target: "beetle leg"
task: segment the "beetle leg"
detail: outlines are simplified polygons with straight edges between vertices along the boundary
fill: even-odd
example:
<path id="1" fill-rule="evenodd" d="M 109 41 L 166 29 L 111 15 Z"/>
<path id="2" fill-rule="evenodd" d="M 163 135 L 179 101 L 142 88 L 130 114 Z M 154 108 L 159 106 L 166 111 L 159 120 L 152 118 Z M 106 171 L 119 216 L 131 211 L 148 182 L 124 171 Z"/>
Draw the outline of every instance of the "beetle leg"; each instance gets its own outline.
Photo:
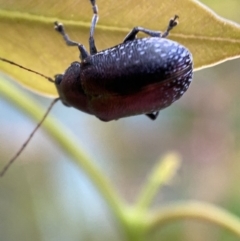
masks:
<path id="1" fill-rule="evenodd" d="M 94 14 L 93 16 L 91 25 L 90 30 L 89 44 L 90 52 L 91 55 L 97 53 L 97 49 L 95 45 L 94 34 L 95 27 L 97 23 L 98 19 L 98 10 L 97 6 L 95 2 L 95 0 L 90 0 L 91 4 L 92 4 L 93 14 Z"/>
<path id="2" fill-rule="evenodd" d="M 54 27 L 56 31 L 60 33 L 63 37 L 65 42 L 68 46 L 77 46 L 80 44 L 74 41 L 70 40 L 69 36 L 66 33 L 64 27 L 62 23 L 54 22 L 55 27 L 54 25 Z"/>
<path id="3" fill-rule="evenodd" d="M 62 23 L 55 22 L 54 24 L 55 26 L 55 30 L 60 33 L 63 37 L 65 42 L 68 46 L 77 46 L 79 48 L 80 54 L 80 59 L 83 60 L 88 56 L 89 56 L 89 54 L 83 45 L 74 41 L 72 41 L 66 33 L 65 31 Z"/>
<path id="4" fill-rule="evenodd" d="M 159 115 L 159 111 L 156 111 L 158 112 L 146 114 L 146 116 L 148 116 L 151 120 L 155 120 L 158 116 Z"/>
<path id="5" fill-rule="evenodd" d="M 178 24 L 177 19 L 179 18 L 176 14 L 171 20 L 170 18 L 169 24 L 166 31 L 161 35 L 162 38 L 166 38 L 169 34 L 170 31 Z"/>
<path id="6" fill-rule="evenodd" d="M 135 39 L 137 34 L 139 33 L 137 32 L 142 32 L 152 37 L 161 37 L 161 33 L 159 31 L 155 31 L 147 29 L 140 27 L 134 27 L 128 34 L 125 38 L 123 42 L 125 43 L 125 42 L 134 40 Z"/>
<path id="7" fill-rule="evenodd" d="M 159 31 L 155 31 L 147 29 L 140 27 L 134 27 L 131 31 L 125 38 L 123 42 L 131 41 L 135 39 L 138 32 L 142 32 L 152 37 L 157 37 L 166 38 L 169 34 L 170 31 L 176 26 L 178 22 L 176 21 L 178 17 L 179 16 L 175 15 L 174 18 L 170 19 L 169 24 L 166 31 L 162 34 Z"/>

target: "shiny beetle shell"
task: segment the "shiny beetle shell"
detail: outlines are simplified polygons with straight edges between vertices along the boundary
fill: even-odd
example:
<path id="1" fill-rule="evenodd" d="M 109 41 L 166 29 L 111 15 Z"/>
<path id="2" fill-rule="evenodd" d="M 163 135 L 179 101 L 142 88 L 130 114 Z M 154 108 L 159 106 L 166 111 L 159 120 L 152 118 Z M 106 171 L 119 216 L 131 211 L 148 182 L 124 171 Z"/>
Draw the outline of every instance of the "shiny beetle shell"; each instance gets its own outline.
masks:
<path id="1" fill-rule="evenodd" d="M 74 107 L 82 111 L 97 116 L 100 120 L 108 121 L 134 115 L 153 113 L 167 107 L 180 98 L 188 88 L 192 80 L 193 70 L 192 57 L 190 52 L 183 46 L 176 42 L 164 38 L 150 37 L 149 38 L 135 39 L 89 56 L 80 63 L 76 62 L 72 63 L 63 75 L 58 76 L 55 82 L 61 99 L 65 105 Z"/>

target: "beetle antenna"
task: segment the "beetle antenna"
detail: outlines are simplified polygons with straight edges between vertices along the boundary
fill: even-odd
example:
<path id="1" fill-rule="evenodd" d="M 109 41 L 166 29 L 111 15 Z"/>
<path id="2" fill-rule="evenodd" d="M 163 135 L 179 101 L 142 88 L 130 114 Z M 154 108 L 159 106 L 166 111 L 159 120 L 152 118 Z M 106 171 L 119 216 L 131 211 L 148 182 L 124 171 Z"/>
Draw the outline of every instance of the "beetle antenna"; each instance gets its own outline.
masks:
<path id="1" fill-rule="evenodd" d="M 36 132 L 42 124 L 48 115 L 54 105 L 60 98 L 57 98 L 53 100 L 41 120 L 34 129 L 29 136 L 22 146 L 18 151 L 8 162 L 3 168 L 0 173 L 0 177 L 3 177 L 6 172 L 8 169 L 13 163 L 26 147 Z"/>
<path id="2" fill-rule="evenodd" d="M 36 74 L 41 76 L 45 78 L 49 81 L 54 83 L 55 81 L 51 78 L 45 75 L 38 72 L 25 67 L 14 62 L 0 57 L 0 60 L 4 62 L 6 62 L 12 65 L 18 66 L 18 67 L 28 71 Z"/>

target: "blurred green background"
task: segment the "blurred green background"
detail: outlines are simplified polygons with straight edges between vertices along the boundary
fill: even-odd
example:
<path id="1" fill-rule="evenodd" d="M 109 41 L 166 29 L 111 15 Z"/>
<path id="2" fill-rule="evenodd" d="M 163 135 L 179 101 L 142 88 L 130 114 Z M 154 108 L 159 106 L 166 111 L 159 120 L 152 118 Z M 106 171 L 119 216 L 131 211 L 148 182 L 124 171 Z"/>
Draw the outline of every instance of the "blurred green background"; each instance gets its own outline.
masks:
<path id="1" fill-rule="evenodd" d="M 173 201 L 193 199 L 209 202 L 220 206 L 240 216 L 240 148 L 240 58 L 195 73 L 194 80 L 188 91 L 181 100 L 159 114 L 159 118 L 153 122 L 144 116 L 133 117 L 107 123 L 101 122 L 94 117 L 85 114 L 71 108 L 66 108 L 60 102 L 56 105 L 51 113 L 63 122 L 79 139 L 80 143 L 96 161 L 96 163 L 111 181 L 121 195 L 130 203 L 134 202 L 142 185 L 157 159 L 162 155 L 173 150 L 179 152 L 183 159 L 181 168 L 169 187 L 164 188 L 154 202 L 154 206 L 163 206 Z M 48 137 L 43 130 L 39 130 L 25 151 L 0 182 L 0 240 L 7 241 L 19 241 L 42 240 L 50 241 L 105 240 L 123 240 L 121 230 L 105 203 L 85 174 L 77 169 L 68 158 Z M 1 167 L 16 152 L 36 124 L 32 122 L 0 96 L 0 151 Z M 155 234 L 152 240 L 206 241 L 211 240 L 239 240 L 232 234 L 213 225 L 189 220 L 172 224 Z M 204 0 L 203 2 L 221 16 L 240 23 L 240 0 Z M 24 89 L 24 94 L 34 97 L 47 108 L 49 104 L 49 99 L 37 96 Z"/>

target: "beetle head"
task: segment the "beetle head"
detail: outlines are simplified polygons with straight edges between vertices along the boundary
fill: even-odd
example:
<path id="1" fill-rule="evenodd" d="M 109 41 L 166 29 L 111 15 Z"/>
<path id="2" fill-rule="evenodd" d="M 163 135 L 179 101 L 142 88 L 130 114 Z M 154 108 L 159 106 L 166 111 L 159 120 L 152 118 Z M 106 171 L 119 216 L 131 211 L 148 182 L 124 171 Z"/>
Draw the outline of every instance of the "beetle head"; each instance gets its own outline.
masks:
<path id="1" fill-rule="evenodd" d="M 78 62 L 73 62 L 68 68 L 65 72 L 66 73 L 62 74 L 55 75 L 55 85 L 57 89 L 59 96 L 64 105 L 69 106 L 70 106 L 68 102 L 66 97 L 69 93 L 69 92 L 73 91 L 73 88 L 78 86 L 80 82 L 80 80 L 81 64 Z"/>

